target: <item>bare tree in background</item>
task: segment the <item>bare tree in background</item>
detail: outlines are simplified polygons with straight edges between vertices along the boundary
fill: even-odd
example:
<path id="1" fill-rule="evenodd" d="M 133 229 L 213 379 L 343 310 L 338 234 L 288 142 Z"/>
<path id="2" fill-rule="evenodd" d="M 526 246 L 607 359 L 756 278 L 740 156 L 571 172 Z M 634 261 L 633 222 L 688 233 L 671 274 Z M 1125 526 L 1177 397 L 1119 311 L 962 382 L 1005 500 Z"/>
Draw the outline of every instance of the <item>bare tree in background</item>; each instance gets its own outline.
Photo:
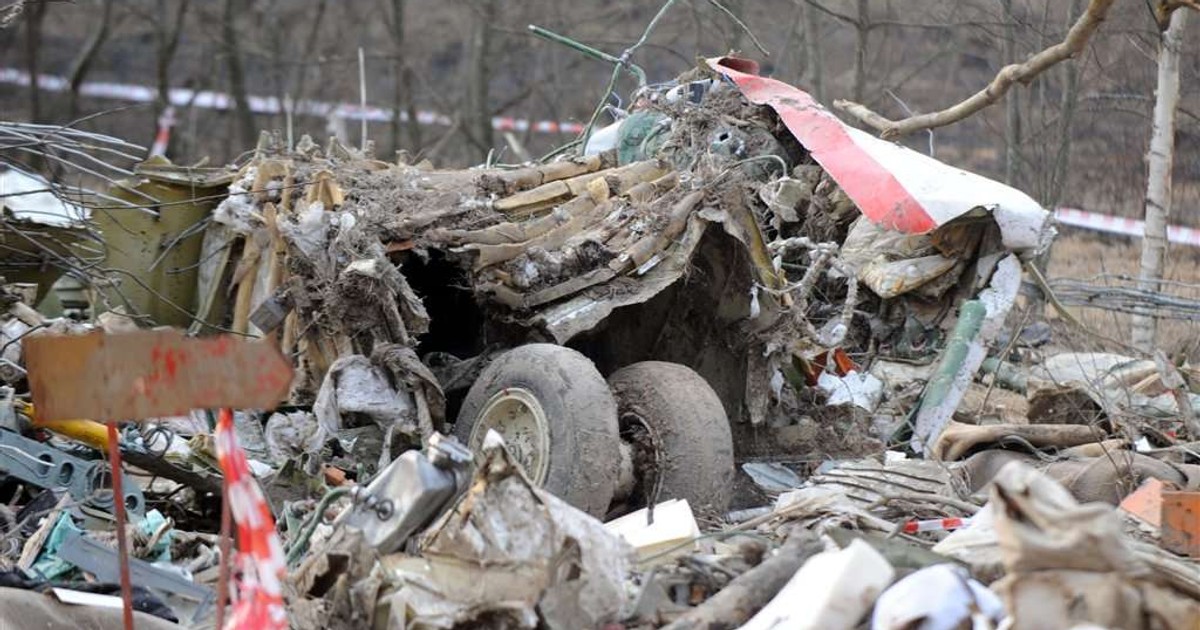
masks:
<path id="1" fill-rule="evenodd" d="M 388 18 L 388 29 L 391 36 L 392 49 L 393 99 L 393 116 L 391 128 L 392 147 L 398 151 L 403 145 L 401 138 L 401 128 L 405 127 L 409 133 L 407 148 L 415 154 L 421 150 L 421 134 L 415 105 L 412 97 L 413 87 L 412 72 L 405 55 L 406 0 L 388 0 L 390 7 L 390 14 Z M 407 125 L 402 120 L 402 114 L 408 116 Z"/>
<path id="2" fill-rule="evenodd" d="M 855 16 L 842 13 L 826 6 L 817 0 L 803 0 L 809 13 L 806 17 L 807 30 L 816 33 L 818 29 L 815 12 L 823 13 L 853 28 L 856 34 L 853 75 L 853 93 L 855 102 L 862 102 L 865 97 L 867 74 L 867 59 L 870 33 L 877 25 L 871 23 L 869 0 L 856 0 L 857 12 Z M 815 36 L 809 44 L 811 54 L 818 45 Z M 820 75 L 820 57 L 817 53 L 815 74 Z M 809 35 L 806 31 L 806 42 Z M 819 93 L 816 98 L 821 99 Z"/>
<path id="3" fill-rule="evenodd" d="M 1062 68 L 1064 86 L 1061 98 L 1059 124 L 1059 143 L 1056 150 L 1047 194 L 1043 202 L 1047 207 L 1054 208 L 1060 203 L 1065 189 L 1069 171 L 1071 144 L 1075 114 L 1079 99 L 1079 69 L 1076 63 L 1067 63 Z M 1075 20 L 1083 7 L 1084 0 L 1071 0 L 1067 19 L 1068 25 Z"/>
<path id="4" fill-rule="evenodd" d="M 255 123 L 249 105 L 245 77 L 236 25 L 240 4 L 234 0 L 224 0 L 221 21 L 222 42 L 226 59 L 226 66 L 229 77 L 230 89 L 235 105 L 235 117 L 236 139 L 240 147 L 251 147 L 256 139 Z"/>
<path id="5" fill-rule="evenodd" d="M 30 120 L 36 122 L 42 121 L 40 77 L 40 57 L 41 51 L 42 29 L 48 5 L 44 2 L 27 3 L 24 8 L 25 44 L 25 58 L 27 71 L 30 76 Z"/>
<path id="6" fill-rule="evenodd" d="M 71 64 L 67 77 L 70 90 L 68 104 L 69 117 L 73 119 L 78 116 L 79 108 L 79 90 L 85 78 L 92 66 L 97 54 L 108 37 L 112 21 L 114 0 L 95 0 L 95 4 L 99 7 L 99 18 L 87 40 Z"/>
<path id="7" fill-rule="evenodd" d="M 1169 26 L 1161 37 L 1158 58 L 1158 73 L 1152 135 L 1147 160 L 1149 169 L 1145 209 L 1145 223 L 1138 288 L 1157 292 L 1162 277 L 1167 247 L 1167 225 L 1172 203 L 1172 174 L 1177 111 L 1180 94 L 1180 66 L 1188 11 L 1175 11 L 1170 18 Z M 1132 321 L 1132 340 L 1134 347 L 1149 354 L 1155 349 L 1157 317 L 1137 314 Z"/>
<path id="8" fill-rule="evenodd" d="M 154 23 L 156 85 L 158 97 L 155 106 L 155 121 L 160 116 L 165 108 L 170 104 L 171 66 L 180 42 L 185 18 L 190 5 L 190 0 L 178 0 L 174 11 L 171 11 L 171 0 L 156 0 L 156 13 Z"/>
<path id="9" fill-rule="evenodd" d="M 903 119 L 894 121 L 880 115 L 859 102 L 841 100 L 834 102 L 835 106 L 881 132 L 884 137 L 895 138 L 916 132 L 954 124 L 998 102 L 1016 83 L 1027 84 L 1051 67 L 1078 55 L 1106 18 L 1109 10 L 1116 0 L 1091 0 L 1086 10 L 1070 29 L 1064 41 L 1038 52 L 1022 63 L 1005 66 L 985 88 L 957 104 L 936 112 L 913 115 Z"/>
<path id="10" fill-rule="evenodd" d="M 490 69 L 489 64 L 489 50 L 491 46 L 492 24 L 496 17 L 496 0 L 476 0 L 472 3 L 473 9 L 466 72 L 466 106 L 464 130 L 468 138 L 479 150 L 480 159 L 486 159 L 492 146 L 491 106 L 489 100 Z"/>
<path id="11" fill-rule="evenodd" d="M 300 63 L 296 64 L 291 82 L 292 88 L 290 94 L 294 102 L 302 101 L 310 97 L 310 90 L 321 85 L 322 76 L 324 71 L 324 64 L 316 63 L 320 50 L 320 37 L 325 19 L 328 4 L 327 0 L 316 0 L 315 8 L 307 10 L 304 13 L 308 21 L 308 29 L 304 40 L 303 52 Z"/>
<path id="12" fill-rule="evenodd" d="M 856 31 L 856 37 L 853 92 L 855 101 L 860 102 L 864 99 L 867 79 L 867 57 L 871 27 L 870 20 L 870 5 L 869 0 L 857 0 L 857 19 L 851 22 Z"/>
<path id="13" fill-rule="evenodd" d="M 1015 93 L 1006 100 L 1005 133 L 1005 171 L 1004 182 L 1010 185 L 1016 185 L 1020 169 L 1021 121 L 1020 102 Z M 1001 0 L 1001 4 L 1005 21 L 1005 33 L 1003 49 L 1004 62 L 1009 64 L 1017 62 L 1016 41 L 1016 17 L 1013 10 L 1013 0 Z M 856 96 L 856 101 L 861 102 L 860 98 Z"/>
<path id="14" fill-rule="evenodd" d="M 825 100 L 822 57 L 822 49 L 820 37 L 818 10 L 805 1 L 801 0 L 801 9 L 803 13 L 804 27 L 804 44 L 806 48 L 806 63 L 804 76 L 808 83 L 813 96 L 821 103 Z"/>

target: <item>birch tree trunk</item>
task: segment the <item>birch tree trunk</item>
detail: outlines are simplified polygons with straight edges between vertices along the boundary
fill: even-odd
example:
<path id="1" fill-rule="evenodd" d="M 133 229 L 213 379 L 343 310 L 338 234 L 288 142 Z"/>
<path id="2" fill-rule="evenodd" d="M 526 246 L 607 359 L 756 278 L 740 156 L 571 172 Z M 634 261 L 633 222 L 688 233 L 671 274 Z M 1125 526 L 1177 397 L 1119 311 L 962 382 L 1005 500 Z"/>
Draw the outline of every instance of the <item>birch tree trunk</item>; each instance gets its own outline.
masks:
<path id="1" fill-rule="evenodd" d="M 1180 69 L 1184 34 L 1189 10 L 1175 10 L 1171 16 L 1170 25 L 1162 37 L 1159 54 L 1156 99 L 1154 111 L 1153 128 L 1148 155 L 1148 180 L 1145 213 L 1145 232 L 1143 240 L 1138 287 L 1143 290 L 1158 290 L 1163 271 L 1167 246 L 1167 225 L 1171 209 L 1172 173 L 1177 107 L 1180 97 Z M 1157 318 L 1140 314 L 1132 319 L 1132 342 L 1135 347 L 1148 354 L 1154 350 L 1157 330 Z"/>

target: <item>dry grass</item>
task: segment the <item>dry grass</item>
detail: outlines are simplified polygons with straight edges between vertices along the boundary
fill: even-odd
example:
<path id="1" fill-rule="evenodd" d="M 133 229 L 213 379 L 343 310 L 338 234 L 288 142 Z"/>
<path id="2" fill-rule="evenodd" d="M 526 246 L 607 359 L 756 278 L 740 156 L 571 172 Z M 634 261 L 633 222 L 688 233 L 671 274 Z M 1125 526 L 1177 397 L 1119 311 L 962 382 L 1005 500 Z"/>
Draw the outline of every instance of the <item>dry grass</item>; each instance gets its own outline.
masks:
<path id="1" fill-rule="evenodd" d="M 1072 230 L 1061 235 L 1052 248 L 1048 277 L 1087 280 L 1103 274 L 1114 274 L 1137 277 L 1141 242 L 1135 239 Z M 1159 347 L 1171 354 L 1186 353 L 1194 360 L 1200 360 L 1200 322 L 1164 318 L 1159 324 Z M 1073 314 L 1089 329 L 1105 337 L 1127 343 L 1130 338 L 1130 316 L 1098 308 L 1070 307 Z M 1173 244 L 1168 253 L 1166 272 L 1167 280 L 1200 284 L 1200 248 Z M 1055 344 L 1065 350 L 1088 351 L 1093 350 L 1122 351 L 1119 347 L 1077 330 L 1057 337 Z M 1200 288 L 1172 286 L 1167 291 L 1181 297 L 1200 299 Z M 1094 284 L 1119 284 L 1114 280 L 1095 279 Z M 1052 311 L 1047 311 L 1047 316 L 1052 322 L 1055 318 Z M 1066 326 L 1055 326 L 1056 330 L 1065 330 Z"/>

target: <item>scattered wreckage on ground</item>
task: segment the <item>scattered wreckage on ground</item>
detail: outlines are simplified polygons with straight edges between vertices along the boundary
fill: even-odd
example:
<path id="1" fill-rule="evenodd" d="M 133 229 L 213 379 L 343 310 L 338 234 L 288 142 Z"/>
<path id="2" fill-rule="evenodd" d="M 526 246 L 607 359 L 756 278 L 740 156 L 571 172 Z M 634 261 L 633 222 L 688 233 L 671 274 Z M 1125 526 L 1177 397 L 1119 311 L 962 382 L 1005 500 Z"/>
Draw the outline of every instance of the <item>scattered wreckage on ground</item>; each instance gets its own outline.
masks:
<path id="1" fill-rule="evenodd" d="M 271 413 L 239 411 L 217 421 L 196 413 L 127 426 L 120 437 L 136 587 L 160 617 L 204 622 L 220 607 L 222 475 L 233 431 L 248 455 L 239 482 L 261 486 L 269 524 L 252 550 L 239 529 L 240 577 L 287 605 L 261 609 L 263 622 L 305 628 L 614 627 L 879 628 L 1052 627 L 1192 628 L 1200 615 L 1200 533 L 1196 527 L 1198 467 L 1191 366 L 1103 354 L 1063 353 L 1031 367 L 1014 361 L 1013 317 L 1025 267 L 1053 238 L 1048 214 L 1028 195 L 848 127 L 797 88 L 760 76 L 750 61 L 720 57 L 666 85 L 640 89 L 627 116 L 590 134 L 576 152 L 536 164 L 448 171 L 303 137 L 293 148 L 267 133 L 248 162 L 226 170 L 144 162 L 126 188 L 164 200 L 152 216 L 113 210 L 95 221 L 144 236 L 110 252 L 148 268 L 137 280 L 92 286 L 95 323 L 46 318 L 9 293 L 2 376 L 10 384 L 0 460 L 27 502 L 9 521 L 10 558 L 33 590 L 86 574 L 112 584 L 111 565 L 85 558 L 112 552 L 112 492 L 104 503 L 98 425 L 41 419 L 28 402 L 23 345 L 49 332 L 118 334 L 154 323 L 244 334 L 277 348 L 296 371 L 285 400 Z"/>

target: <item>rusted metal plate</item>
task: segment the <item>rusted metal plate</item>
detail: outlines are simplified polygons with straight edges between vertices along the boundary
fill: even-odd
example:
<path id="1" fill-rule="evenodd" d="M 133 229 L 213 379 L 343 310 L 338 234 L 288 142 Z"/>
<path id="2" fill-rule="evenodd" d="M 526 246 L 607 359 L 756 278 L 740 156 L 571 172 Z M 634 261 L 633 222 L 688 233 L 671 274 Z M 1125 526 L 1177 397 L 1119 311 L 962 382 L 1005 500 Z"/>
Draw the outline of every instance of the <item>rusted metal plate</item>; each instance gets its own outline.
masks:
<path id="1" fill-rule="evenodd" d="M 28 377 L 39 419 L 48 421 L 81 418 L 109 421 L 138 419 L 185 414 L 193 409 L 225 407 L 271 409 L 285 396 L 294 374 L 289 363 L 274 347 L 230 336 L 189 338 L 174 330 L 107 335 L 100 333 L 76 336 L 34 336 L 24 342 Z"/>
<path id="2" fill-rule="evenodd" d="M 1200 491 L 1163 491 L 1162 496 L 1161 541 L 1162 547 L 1175 553 L 1195 558 L 1200 558 Z"/>

